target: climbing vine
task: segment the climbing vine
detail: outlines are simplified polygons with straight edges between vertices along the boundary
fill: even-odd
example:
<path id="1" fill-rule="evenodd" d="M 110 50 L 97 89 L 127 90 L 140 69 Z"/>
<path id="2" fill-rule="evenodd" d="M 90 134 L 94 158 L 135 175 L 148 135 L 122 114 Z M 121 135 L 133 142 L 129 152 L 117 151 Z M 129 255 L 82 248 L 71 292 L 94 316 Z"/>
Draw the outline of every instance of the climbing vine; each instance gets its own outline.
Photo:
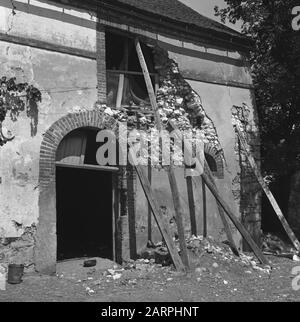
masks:
<path id="1" fill-rule="evenodd" d="M 37 133 L 38 117 L 38 104 L 41 100 L 41 93 L 38 89 L 33 86 L 26 83 L 17 83 L 15 77 L 11 78 L 4 77 L 0 78 L 0 146 L 2 146 L 9 141 L 13 140 L 13 137 L 6 137 L 3 132 L 2 124 L 4 120 L 8 117 L 14 122 L 16 122 L 21 112 L 26 111 L 26 115 L 31 121 L 30 125 L 31 127 L 31 135 L 33 136 Z"/>

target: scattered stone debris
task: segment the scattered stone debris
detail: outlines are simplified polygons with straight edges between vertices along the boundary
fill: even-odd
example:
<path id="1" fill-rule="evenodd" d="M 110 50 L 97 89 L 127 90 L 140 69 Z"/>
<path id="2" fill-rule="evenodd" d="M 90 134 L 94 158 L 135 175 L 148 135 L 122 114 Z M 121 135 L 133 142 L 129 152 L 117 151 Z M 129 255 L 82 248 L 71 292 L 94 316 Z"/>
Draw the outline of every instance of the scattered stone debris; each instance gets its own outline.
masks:
<path id="1" fill-rule="evenodd" d="M 300 262 L 300 257 L 297 255 L 293 255 L 293 261 Z"/>
<path id="2" fill-rule="evenodd" d="M 278 237 L 270 233 L 263 235 L 262 249 L 265 252 L 277 255 L 284 253 L 288 253 L 295 254 L 297 251 L 289 244 L 288 244 Z"/>
<path id="3" fill-rule="evenodd" d="M 230 292 L 237 292 L 236 284 L 233 282 L 237 276 L 245 276 L 242 278 L 252 278 L 263 279 L 270 278 L 272 270 L 271 266 L 261 265 L 253 255 L 241 253 L 239 257 L 234 254 L 229 246 L 224 242 L 217 242 L 212 237 L 205 238 L 202 236 L 190 236 L 186 241 L 189 254 L 191 270 L 186 273 L 177 272 L 174 267 L 166 247 L 162 242 L 156 244 L 150 243 L 139 255 L 140 259 L 134 260 L 128 260 L 121 266 L 111 261 L 98 258 L 96 267 L 84 267 L 84 260 L 77 262 L 76 266 L 82 275 L 75 275 L 70 271 L 66 271 L 66 267 L 74 268 L 74 262 L 65 263 L 64 269 L 58 276 L 62 279 L 73 279 L 76 284 L 82 286 L 85 293 L 89 296 L 95 296 L 104 290 L 108 287 L 113 288 L 124 287 L 126 290 L 131 289 L 135 289 L 148 280 L 155 279 L 152 285 L 158 291 L 171 285 L 178 283 L 178 279 L 184 278 L 188 280 L 193 280 L 198 283 L 205 283 L 209 277 L 218 285 L 228 288 Z M 175 239 L 175 245 L 179 250 L 179 241 Z M 300 260 L 298 256 L 294 254 L 296 260 Z"/>
<path id="4" fill-rule="evenodd" d="M 121 278 L 122 276 L 122 274 L 124 270 L 124 268 L 120 269 L 118 269 L 118 266 L 114 266 L 114 268 L 113 269 L 109 269 L 107 270 L 108 274 L 107 276 L 106 274 L 106 277 L 111 278 L 114 280 L 117 280 Z"/>

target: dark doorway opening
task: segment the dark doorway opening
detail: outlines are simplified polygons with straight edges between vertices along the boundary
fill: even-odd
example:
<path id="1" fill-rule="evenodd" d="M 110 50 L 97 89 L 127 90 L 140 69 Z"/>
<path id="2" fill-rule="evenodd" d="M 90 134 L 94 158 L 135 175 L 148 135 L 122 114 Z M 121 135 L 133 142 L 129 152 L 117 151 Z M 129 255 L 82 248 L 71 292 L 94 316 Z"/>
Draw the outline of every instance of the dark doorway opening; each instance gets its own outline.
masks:
<path id="1" fill-rule="evenodd" d="M 57 260 L 86 257 L 99 257 L 113 259 L 113 239 L 112 178 L 112 173 L 110 172 L 56 166 L 56 191 L 57 213 Z"/>

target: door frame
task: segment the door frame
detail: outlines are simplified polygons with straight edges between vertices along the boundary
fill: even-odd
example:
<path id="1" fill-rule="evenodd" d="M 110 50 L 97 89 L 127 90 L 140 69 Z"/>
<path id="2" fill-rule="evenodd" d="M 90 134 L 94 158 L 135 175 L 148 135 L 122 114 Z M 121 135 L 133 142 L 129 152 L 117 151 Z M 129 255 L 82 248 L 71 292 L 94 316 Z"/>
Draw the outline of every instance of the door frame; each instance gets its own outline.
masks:
<path id="1" fill-rule="evenodd" d="M 118 227 L 117 225 L 120 214 L 119 205 L 119 198 L 118 179 L 119 169 L 118 167 L 104 166 L 93 165 L 83 164 L 75 164 L 60 162 L 59 161 L 55 162 L 55 167 L 79 169 L 106 172 L 111 172 L 112 188 L 112 245 L 112 261 L 118 261 L 118 257 L 117 252 L 118 248 L 117 244 L 118 234 Z"/>
<path id="2" fill-rule="evenodd" d="M 68 133 L 80 128 L 94 128 L 100 131 L 104 129 L 113 131 L 118 138 L 118 123 L 109 116 L 97 109 L 92 109 L 79 112 L 66 114 L 52 123 L 42 136 L 39 158 L 38 193 L 38 220 L 36 228 L 36 233 L 34 253 L 34 262 L 36 271 L 43 274 L 52 275 L 56 273 L 56 254 L 57 250 L 56 243 L 56 185 L 55 180 L 56 164 L 56 153 L 60 143 Z M 125 179 L 126 176 L 120 165 L 119 170 L 118 179 L 119 185 L 115 186 L 118 191 L 119 197 L 115 201 L 119 199 L 120 203 L 118 212 L 123 213 L 123 199 L 126 200 L 126 188 L 121 184 Z M 118 207 L 113 208 L 118 210 Z"/>

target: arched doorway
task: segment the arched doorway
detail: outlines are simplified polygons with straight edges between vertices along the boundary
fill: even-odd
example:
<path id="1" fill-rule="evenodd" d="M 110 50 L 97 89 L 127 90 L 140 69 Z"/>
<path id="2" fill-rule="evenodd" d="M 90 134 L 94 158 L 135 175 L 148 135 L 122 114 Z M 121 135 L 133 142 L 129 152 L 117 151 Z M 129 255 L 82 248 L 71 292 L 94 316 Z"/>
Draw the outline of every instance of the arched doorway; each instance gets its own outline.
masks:
<path id="1" fill-rule="evenodd" d="M 121 201 L 127 199 L 121 195 L 127 193 L 117 185 L 122 185 L 124 175 L 122 169 L 110 167 L 101 167 L 94 164 L 92 151 L 96 147 L 88 147 L 96 142 L 88 137 L 95 135 L 95 130 L 108 129 L 117 132 L 117 124 L 110 118 L 95 110 L 78 113 L 71 113 L 58 120 L 44 133 L 40 151 L 39 170 L 39 215 L 36 238 L 35 251 L 35 266 L 37 271 L 46 274 L 54 274 L 56 270 L 56 262 L 59 257 L 78 256 L 70 253 L 78 248 L 66 247 L 69 255 L 65 255 L 67 250 L 61 252 L 58 248 L 60 242 L 58 235 L 62 234 L 57 229 L 59 224 L 57 220 L 60 212 L 67 206 L 65 200 L 69 200 L 69 204 L 78 203 L 78 199 L 83 199 L 77 191 L 79 187 L 78 182 L 84 183 L 85 191 L 92 187 L 89 194 L 93 194 L 93 200 L 100 198 L 99 203 L 88 209 L 99 207 L 101 214 L 101 193 L 95 187 L 96 183 L 89 185 L 90 181 L 97 177 L 97 182 L 105 182 L 109 196 L 109 202 L 112 202 L 113 240 L 108 243 L 110 251 L 115 259 L 118 255 L 117 247 L 119 247 L 117 222 L 123 207 Z M 86 240 L 86 245 L 79 256 L 85 256 L 88 243 L 97 244 L 101 249 L 101 240 L 96 238 L 92 240 Z M 86 230 L 101 235 L 102 221 L 99 226 L 99 220 L 94 227 Z M 70 243 L 80 237 L 81 232 L 74 233 L 69 231 L 67 238 Z M 63 197 L 67 189 L 75 189 L 75 195 L 67 191 L 67 198 Z M 69 214 L 66 218 L 66 225 L 73 225 Z M 87 221 L 86 210 L 79 222 Z M 84 209 L 85 203 L 88 199 L 84 199 L 80 207 Z M 111 223 L 107 219 L 106 223 L 111 227 Z M 84 192 L 86 198 L 92 198 Z M 93 218 L 91 210 L 88 214 Z M 92 251 L 99 251 L 96 247 Z M 83 234 L 86 238 L 88 233 Z"/>
<path id="2" fill-rule="evenodd" d="M 96 140 L 97 130 L 93 128 L 89 128 L 85 127 L 74 130 L 65 136 L 59 145 L 56 154 L 56 204 L 57 218 L 56 223 L 57 245 L 57 261 L 74 258 L 93 257 L 114 258 L 114 250 L 113 233 L 114 229 L 113 210 L 113 171 L 111 167 L 98 167 L 96 160 L 96 152 L 100 145 Z"/>

